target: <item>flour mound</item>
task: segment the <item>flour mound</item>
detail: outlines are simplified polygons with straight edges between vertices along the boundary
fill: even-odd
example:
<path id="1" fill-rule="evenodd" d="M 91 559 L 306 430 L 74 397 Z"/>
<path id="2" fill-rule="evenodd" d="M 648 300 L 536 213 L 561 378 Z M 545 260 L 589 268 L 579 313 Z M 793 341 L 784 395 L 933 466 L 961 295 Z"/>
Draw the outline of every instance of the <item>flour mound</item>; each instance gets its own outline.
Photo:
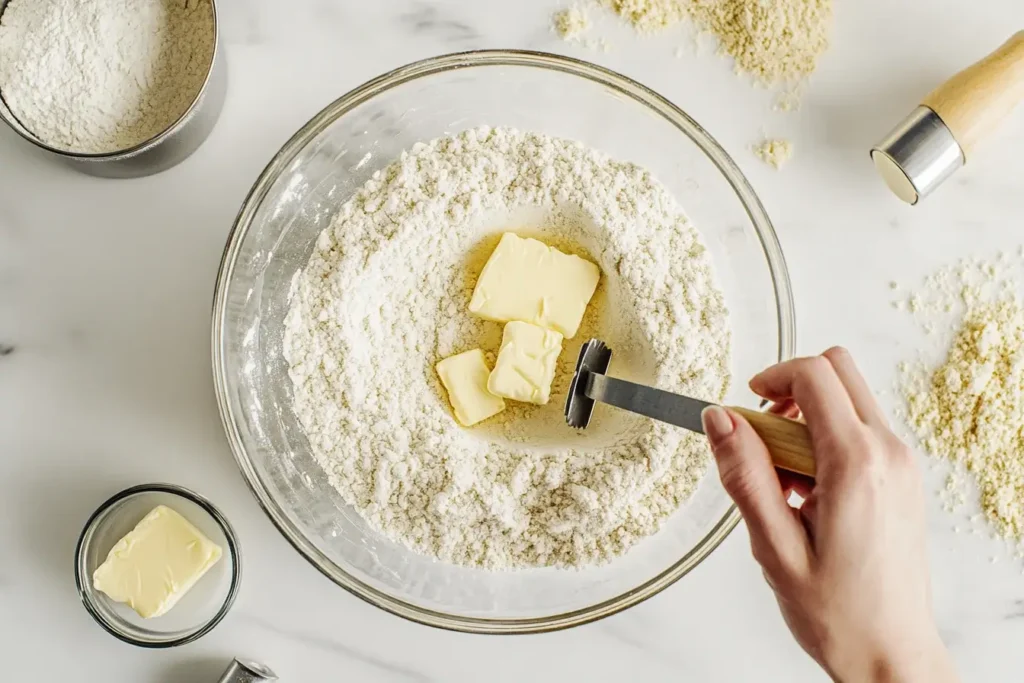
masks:
<path id="1" fill-rule="evenodd" d="M 653 532 L 693 493 L 708 465 L 707 447 L 700 436 L 599 406 L 593 426 L 579 435 L 566 427 L 560 411 L 580 343 L 593 334 L 607 340 L 615 352 L 613 368 L 619 373 L 708 400 L 721 400 L 728 388 L 730 336 L 723 299 L 714 282 L 709 254 L 678 204 L 644 168 L 610 159 L 577 143 L 509 129 L 483 127 L 418 145 L 374 176 L 340 210 L 332 226 L 320 235 L 307 267 L 294 280 L 283 345 L 294 386 L 294 409 L 320 465 L 335 488 L 375 529 L 415 550 L 451 563 L 492 568 L 583 565 L 608 561 Z M 565 343 L 548 406 L 509 403 L 507 411 L 469 430 L 454 421 L 433 367 L 441 358 L 482 345 L 492 362 L 501 339 L 501 325 L 469 316 L 468 303 L 477 274 L 502 229 L 536 237 L 597 262 L 603 277 L 577 337 Z"/>
<path id="2" fill-rule="evenodd" d="M 698 26 L 713 33 L 718 39 L 721 51 L 734 58 L 737 71 L 749 73 L 762 83 L 773 84 L 784 81 L 795 81 L 808 77 L 815 71 L 819 57 L 828 49 L 833 13 L 832 0 L 689 0 L 688 9 Z"/>
<path id="3" fill-rule="evenodd" d="M 717 38 L 721 52 L 734 58 L 737 71 L 749 73 L 759 81 L 768 84 L 805 79 L 813 73 L 820 57 L 828 48 L 833 14 L 832 0 L 598 0 L 627 22 L 639 33 L 651 33 L 676 25 L 689 17 L 699 30 L 709 32 Z"/>
<path id="4" fill-rule="evenodd" d="M 966 473 L 976 481 L 982 513 L 998 536 L 1024 545 L 1024 303 L 1017 294 L 1022 279 L 1005 254 L 998 260 L 986 261 L 975 259 L 942 269 L 929 277 L 925 288 L 906 299 L 905 308 L 915 314 L 930 333 L 934 328 L 955 330 L 943 360 L 935 366 L 923 361 L 901 363 L 900 385 L 906 401 L 905 416 L 926 451 L 933 456 L 947 459 L 957 467 L 946 484 L 952 508 L 966 498 Z M 954 309 L 963 309 L 959 321 Z"/>

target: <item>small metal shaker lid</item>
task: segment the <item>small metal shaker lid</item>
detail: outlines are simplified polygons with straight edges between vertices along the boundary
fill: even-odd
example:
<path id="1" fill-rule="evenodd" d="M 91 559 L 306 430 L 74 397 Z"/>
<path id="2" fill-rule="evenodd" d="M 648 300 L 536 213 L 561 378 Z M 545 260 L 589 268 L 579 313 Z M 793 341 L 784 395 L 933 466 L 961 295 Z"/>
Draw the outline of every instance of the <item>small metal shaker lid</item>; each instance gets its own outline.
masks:
<path id="1" fill-rule="evenodd" d="M 277 681 L 278 677 L 269 667 L 253 661 L 236 659 L 228 667 L 217 683 L 261 683 Z"/>
<path id="2" fill-rule="evenodd" d="M 910 204 L 915 204 L 963 166 L 965 161 L 964 151 L 942 119 L 930 107 L 920 106 L 879 144 L 871 150 L 871 156 L 879 173 L 893 192 L 901 199 Z"/>

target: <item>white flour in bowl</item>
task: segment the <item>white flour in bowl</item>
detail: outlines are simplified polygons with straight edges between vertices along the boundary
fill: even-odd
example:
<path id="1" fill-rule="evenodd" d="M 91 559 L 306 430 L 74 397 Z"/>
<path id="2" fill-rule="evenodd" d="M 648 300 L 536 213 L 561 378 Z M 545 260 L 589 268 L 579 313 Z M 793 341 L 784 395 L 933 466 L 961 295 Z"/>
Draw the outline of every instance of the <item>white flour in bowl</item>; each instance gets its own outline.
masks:
<path id="1" fill-rule="evenodd" d="M 213 55 L 215 30 L 210 0 L 10 0 L 0 16 L 0 94 L 16 118 L 41 141 L 56 148 L 79 153 L 105 153 L 128 149 L 161 133 L 183 115 L 203 85 Z"/>
<path id="2" fill-rule="evenodd" d="M 367 182 L 340 210 L 331 228 L 321 233 L 307 267 L 294 279 L 283 347 L 294 385 L 294 409 L 330 482 L 377 530 L 415 550 L 452 563 L 493 568 L 572 566 L 608 561 L 651 533 L 691 495 L 707 467 L 708 453 L 702 436 L 599 406 L 594 425 L 578 435 L 563 424 L 562 403 L 580 343 L 593 334 L 607 340 L 614 352 L 612 371 L 708 400 L 722 400 L 728 384 L 730 335 L 722 295 L 714 284 L 710 256 L 679 205 L 647 171 L 568 141 L 508 129 L 484 127 L 416 146 Z M 455 422 L 433 367 L 439 359 L 483 344 L 492 363 L 502 326 L 470 316 L 467 304 L 480 267 L 504 229 L 530 234 L 597 262 L 603 279 L 577 337 L 565 345 L 548 406 L 511 405 L 507 411 L 469 430 Z"/>

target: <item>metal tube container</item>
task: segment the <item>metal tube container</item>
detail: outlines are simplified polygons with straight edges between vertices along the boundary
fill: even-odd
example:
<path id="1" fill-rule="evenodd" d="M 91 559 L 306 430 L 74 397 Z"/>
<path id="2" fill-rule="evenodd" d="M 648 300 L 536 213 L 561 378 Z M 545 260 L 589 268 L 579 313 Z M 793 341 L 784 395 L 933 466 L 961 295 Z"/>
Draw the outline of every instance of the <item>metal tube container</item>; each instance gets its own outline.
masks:
<path id="1" fill-rule="evenodd" d="M 268 683 L 279 680 L 275 673 L 269 667 L 252 661 L 242 660 L 235 658 L 216 683 Z"/>
<path id="2" fill-rule="evenodd" d="M 209 7 L 213 14 L 214 44 L 207 74 L 202 86 L 189 106 L 173 124 L 154 137 L 128 149 L 98 154 L 77 153 L 53 147 L 42 141 L 20 123 L 7 106 L 0 90 L 0 119 L 24 139 L 55 157 L 90 175 L 115 178 L 139 177 L 158 173 L 180 163 L 198 149 L 211 132 L 223 107 L 227 88 L 227 73 L 215 0 L 209 0 Z M 0 0 L 0 17 L 9 1 Z"/>

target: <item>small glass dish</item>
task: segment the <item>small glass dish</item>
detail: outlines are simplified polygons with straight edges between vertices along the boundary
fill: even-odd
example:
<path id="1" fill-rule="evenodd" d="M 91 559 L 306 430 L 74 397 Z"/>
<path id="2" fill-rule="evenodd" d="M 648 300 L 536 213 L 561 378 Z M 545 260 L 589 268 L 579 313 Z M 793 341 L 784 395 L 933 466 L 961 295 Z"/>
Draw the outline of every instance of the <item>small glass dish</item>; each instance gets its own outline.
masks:
<path id="1" fill-rule="evenodd" d="M 204 497 L 183 487 L 169 484 L 146 484 L 125 489 L 104 502 L 91 516 L 79 538 L 76 549 L 75 578 L 78 593 L 87 611 L 107 631 L 121 640 L 141 647 L 168 648 L 192 642 L 212 630 L 224 617 L 234 603 L 241 580 L 241 554 L 234 530 L 220 511 Z M 93 586 L 92 573 L 103 563 L 112 547 L 155 507 L 162 504 L 178 512 L 224 551 L 221 558 L 171 610 L 161 616 L 145 620 L 128 606 L 114 601 Z"/>

